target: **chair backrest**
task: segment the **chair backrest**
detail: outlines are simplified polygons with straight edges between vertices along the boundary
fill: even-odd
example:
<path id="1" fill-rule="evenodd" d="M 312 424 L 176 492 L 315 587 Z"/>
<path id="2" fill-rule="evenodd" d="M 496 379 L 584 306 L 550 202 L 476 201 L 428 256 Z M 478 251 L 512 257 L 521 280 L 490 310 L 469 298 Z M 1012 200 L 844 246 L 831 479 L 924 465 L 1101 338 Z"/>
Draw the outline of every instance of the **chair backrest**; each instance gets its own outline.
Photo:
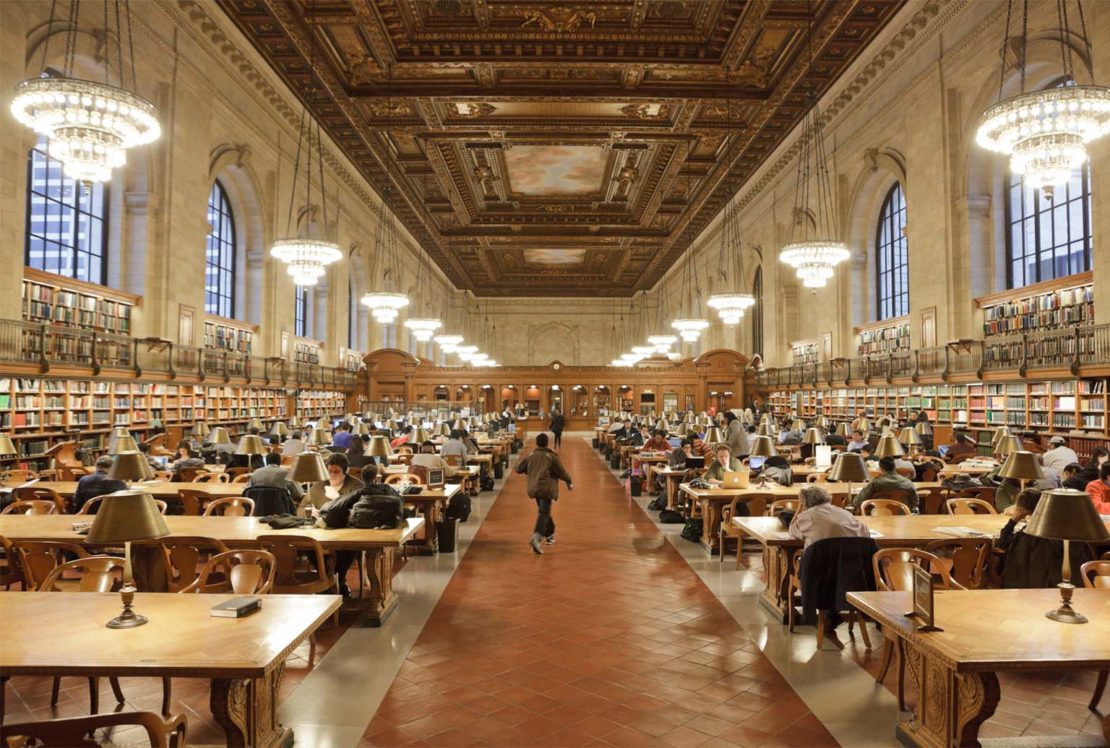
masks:
<path id="1" fill-rule="evenodd" d="M 25 482 L 37 477 L 37 475 L 35 471 L 28 469 L 12 469 L 2 473 L 4 481 L 21 482 Z"/>
<path id="2" fill-rule="evenodd" d="M 212 556 L 208 559 L 193 582 L 180 590 L 181 593 L 231 593 L 240 595 L 257 594 L 267 594 L 273 591 L 277 564 L 273 555 L 265 550 L 246 549 L 225 551 Z"/>
<path id="3" fill-rule="evenodd" d="M 153 499 L 154 502 L 159 511 L 161 515 L 166 515 L 168 510 L 168 504 L 166 501 L 159 499 Z"/>
<path id="4" fill-rule="evenodd" d="M 383 480 L 384 483 L 391 485 L 399 483 L 406 483 L 424 486 L 424 478 L 412 473 L 392 473 L 387 475 Z"/>
<path id="5" fill-rule="evenodd" d="M 992 503 L 978 498 L 953 498 L 946 501 L 947 510 L 949 514 L 956 515 L 995 514 L 999 514 Z"/>
<path id="6" fill-rule="evenodd" d="M 872 558 L 877 549 L 875 542 L 871 537 L 837 537 L 815 541 L 796 560 L 795 569 L 803 594 L 803 609 L 808 610 L 845 610 L 847 604 L 842 594 L 849 591 L 869 591 L 875 589 L 875 585 Z"/>
<path id="7" fill-rule="evenodd" d="M 17 540 L 11 541 L 23 579 L 24 589 L 29 590 L 37 589 L 55 568 L 65 560 L 66 554 L 71 554 L 81 559 L 89 555 L 82 546 L 73 543 L 46 541 L 33 541 Z"/>
<path id="8" fill-rule="evenodd" d="M 448 466 L 457 467 L 462 465 L 462 459 L 460 455 L 447 455 L 443 457 L 445 462 Z"/>
<path id="9" fill-rule="evenodd" d="M 939 577 L 940 586 L 945 589 L 953 588 L 952 581 L 941 559 L 931 553 L 919 549 L 897 548 L 885 548 L 880 550 L 872 557 L 877 588 L 882 591 L 912 591 L 914 566 L 927 566 L 935 578 Z"/>
<path id="10" fill-rule="evenodd" d="M 922 514 L 940 514 L 945 507 L 947 489 L 940 487 L 930 487 L 926 488 L 918 489 L 919 504 L 919 508 Z"/>
<path id="11" fill-rule="evenodd" d="M 883 516 L 910 515 L 911 511 L 907 504 L 897 500 L 889 499 L 871 499 L 863 501 L 860 507 L 860 511 L 861 515 Z"/>
<path id="12" fill-rule="evenodd" d="M 800 502 L 798 499 L 780 499 L 771 502 L 768 512 L 768 516 L 776 516 L 779 512 L 786 511 L 797 512 Z"/>
<path id="13" fill-rule="evenodd" d="M 198 569 L 212 557 L 228 550 L 222 542 L 216 539 L 198 536 L 169 536 L 159 539 L 163 553 L 167 587 L 170 592 L 178 592 L 194 582 L 198 577 Z"/>
<path id="14" fill-rule="evenodd" d="M 15 740 L 15 744 L 53 746 L 97 746 L 97 742 L 87 738 L 95 731 L 120 726 L 137 725 L 143 729 L 152 748 L 168 748 L 172 745 L 181 746 L 186 744 L 186 723 L 184 715 L 164 716 L 151 712 L 123 712 L 19 723 L 8 723 L 4 725 L 5 737 Z"/>
<path id="15" fill-rule="evenodd" d="M 58 508 L 56 503 L 52 500 L 40 499 L 32 499 L 30 500 L 20 500 L 14 501 L 2 510 L 0 514 L 50 515 L 58 513 Z"/>
<path id="16" fill-rule="evenodd" d="M 91 474 L 92 469 L 84 467 L 71 467 L 73 468 L 68 468 L 68 472 L 76 479 Z"/>
<path id="17" fill-rule="evenodd" d="M 226 473 L 222 472 L 199 471 L 190 479 L 186 481 L 183 477 L 183 482 L 204 483 L 227 483 L 231 480 Z"/>
<path id="18" fill-rule="evenodd" d="M 329 588 L 334 584 L 332 573 L 320 543 L 311 537 L 282 534 L 269 534 L 256 537 L 258 544 L 273 555 L 276 560 L 276 570 L 273 594 L 314 594 Z"/>
<path id="19" fill-rule="evenodd" d="M 406 454 L 411 456 L 413 453 L 413 448 L 406 446 L 400 446 L 395 450 L 397 454 L 402 455 L 406 455 Z"/>
<path id="20" fill-rule="evenodd" d="M 820 473 L 811 473 L 806 476 L 806 483 L 828 483 L 828 472 L 822 472 Z"/>
<path id="21" fill-rule="evenodd" d="M 1085 587 L 1093 589 L 1110 589 L 1110 560 L 1096 560 L 1084 563 L 1081 567 L 1080 574 Z"/>
<path id="22" fill-rule="evenodd" d="M 205 508 L 203 516 L 218 516 L 241 517 L 253 515 L 255 505 L 252 499 L 244 497 L 222 497 L 209 502 Z"/>
<path id="23" fill-rule="evenodd" d="M 57 507 L 57 513 L 66 513 L 68 508 L 66 500 L 56 491 L 48 487 L 34 486 L 19 487 L 13 490 L 13 498 L 17 500 L 41 500 L 52 501 Z"/>
<path id="24" fill-rule="evenodd" d="M 981 486 L 979 487 L 970 487 L 962 489 L 958 494 L 956 498 L 976 498 L 987 502 L 993 505 L 995 499 L 996 487 L 991 487 Z"/>
<path id="25" fill-rule="evenodd" d="M 265 486 L 249 486 L 242 491 L 244 496 L 255 501 L 254 516 L 266 516 L 276 514 L 292 514 L 296 512 L 296 506 L 288 489 L 283 487 Z"/>
<path id="26" fill-rule="evenodd" d="M 187 467 L 181 467 L 176 469 L 176 476 L 180 482 L 206 482 L 199 478 L 203 475 L 208 473 L 201 468 Z"/>
<path id="27" fill-rule="evenodd" d="M 18 555 L 12 543 L 5 536 L 0 536 L 0 586 L 7 588 L 12 584 L 23 582 L 23 574 L 19 564 Z"/>
<path id="28" fill-rule="evenodd" d="M 231 481 L 233 483 L 246 483 L 250 481 L 251 477 L 251 473 L 243 473 L 235 476 Z"/>
<path id="29" fill-rule="evenodd" d="M 183 506 L 184 514 L 197 516 L 201 514 L 204 506 L 215 499 L 211 493 L 194 489 L 178 489 L 177 493 L 179 500 Z"/>
<path id="30" fill-rule="evenodd" d="M 48 575 L 39 587 L 39 591 L 111 592 L 123 585 L 123 571 L 126 563 L 125 559 L 111 556 L 88 556 L 57 565 Z M 76 585 L 58 585 L 59 577 L 76 572 L 80 577 Z"/>
<path id="31" fill-rule="evenodd" d="M 834 493 L 830 493 L 830 503 L 835 506 L 847 509 L 849 506 L 849 502 L 850 496 L 848 492 L 836 492 Z"/>
<path id="32" fill-rule="evenodd" d="M 87 499 L 78 509 L 75 514 L 78 515 L 94 515 L 98 511 L 100 505 L 106 497 L 106 495 L 102 495 Z"/>
<path id="33" fill-rule="evenodd" d="M 916 476 L 916 471 L 914 468 L 906 467 L 897 467 L 895 471 L 898 474 L 912 481 Z"/>
<path id="34" fill-rule="evenodd" d="M 747 493 L 731 500 L 727 507 L 722 507 L 722 522 L 730 522 L 734 516 L 745 516 L 736 514 L 738 506 L 742 504 L 746 506 L 748 511 L 748 516 L 762 516 L 766 514 L 767 507 L 774 499 L 774 495 L 769 493 Z"/>
<path id="35" fill-rule="evenodd" d="M 914 494 L 914 490 L 908 489 L 892 488 L 876 489 L 871 492 L 870 498 L 876 500 L 889 500 L 898 501 L 909 506 Z"/>
<path id="36" fill-rule="evenodd" d="M 963 587 L 970 589 L 978 589 L 986 586 L 988 567 L 993 551 L 993 541 L 989 538 L 946 538 L 932 541 L 925 546 L 924 550 L 950 562 L 949 573 L 953 580 Z"/>
<path id="37" fill-rule="evenodd" d="M 172 471 L 166 470 L 155 470 L 154 473 L 155 479 L 166 482 L 172 481 L 174 475 Z"/>
<path id="38" fill-rule="evenodd" d="M 249 467 L 227 467 L 223 473 L 231 479 L 243 475 L 249 475 L 253 470 Z"/>

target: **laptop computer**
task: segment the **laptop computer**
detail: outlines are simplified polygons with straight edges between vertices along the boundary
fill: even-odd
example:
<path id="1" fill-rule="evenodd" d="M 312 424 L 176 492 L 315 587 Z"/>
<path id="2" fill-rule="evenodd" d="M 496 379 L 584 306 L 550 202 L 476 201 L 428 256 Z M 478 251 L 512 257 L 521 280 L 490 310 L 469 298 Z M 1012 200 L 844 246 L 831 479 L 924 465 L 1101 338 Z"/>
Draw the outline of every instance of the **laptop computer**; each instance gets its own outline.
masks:
<path id="1" fill-rule="evenodd" d="M 750 470 L 761 470 L 764 464 L 767 458 L 758 456 L 749 457 L 748 463 Z"/>
<path id="2" fill-rule="evenodd" d="M 750 473 L 747 471 L 724 471 L 722 478 L 722 484 L 724 488 L 739 489 L 744 489 L 749 487 L 749 481 Z"/>
<path id="3" fill-rule="evenodd" d="M 705 460 L 704 456 L 687 456 L 685 462 L 685 467 L 688 469 L 700 469 L 705 467 Z"/>

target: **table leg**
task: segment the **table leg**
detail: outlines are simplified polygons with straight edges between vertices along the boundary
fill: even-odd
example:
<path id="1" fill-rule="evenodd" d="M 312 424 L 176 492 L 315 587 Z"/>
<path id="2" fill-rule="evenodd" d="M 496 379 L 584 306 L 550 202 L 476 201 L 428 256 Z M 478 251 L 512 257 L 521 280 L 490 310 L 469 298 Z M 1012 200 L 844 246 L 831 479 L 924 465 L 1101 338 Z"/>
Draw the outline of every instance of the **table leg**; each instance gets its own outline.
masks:
<path id="1" fill-rule="evenodd" d="M 397 599 L 392 590 L 392 575 L 394 555 L 394 547 L 369 549 L 365 551 L 365 566 L 370 586 L 367 608 L 357 624 L 363 626 L 380 627 L 397 603 Z"/>
<path id="2" fill-rule="evenodd" d="M 918 698 L 911 721 L 899 723 L 896 733 L 901 742 L 932 748 L 946 748 L 960 746 L 979 746 L 978 732 L 981 725 L 993 715 L 999 701 L 1000 691 L 997 675 L 991 672 L 959 674 L 945 663 L 922 652 L 911 639 L 903 639 L 902 648 L 907 676 L 917 685 Z"/>
<path id="3" fill-rule="evenodd" d="M 720 522 L 721 518 L 721 508 L 718 502 L 702 500 L 701 504 L 702 510 L 703 529 L 702 544 L 711 555 L 718 551 Z"/>
<path id="4" fill-rule="evenodd" d="M 285 667 L 284 660 L 265 676 L 257 679 L 215 678 L 211 680 L 210 707 L 214 719 L 225 731 L 227 745 L 234 748 L 247 747 L 273 748 L 292 744 L 292 731 L 282 727 L 278 721 L 276 707 L 279 683 Z"/>
<path id="5" fill-rule="evenodd" d="M 678 484 L 675 480 L 668 477 L 666 485 L 667 495 L 667 509 L 673 512 L 676 508 L 676 497 Z"/>

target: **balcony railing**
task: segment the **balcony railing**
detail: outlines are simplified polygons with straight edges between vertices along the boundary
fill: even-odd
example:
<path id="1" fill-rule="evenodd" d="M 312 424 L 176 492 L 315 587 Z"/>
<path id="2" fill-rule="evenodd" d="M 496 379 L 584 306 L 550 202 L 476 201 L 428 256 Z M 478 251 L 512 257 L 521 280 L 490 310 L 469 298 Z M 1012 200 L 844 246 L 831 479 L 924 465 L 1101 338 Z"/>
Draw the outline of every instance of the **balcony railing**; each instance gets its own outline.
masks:
<path id="1" fill-rule="evenodd" d="M 135 376 L 158 374 L 171 378 L 186 377 L 206 381 L 244 380 L 248 383 L 352 391 L 358 386 L 359 373 L 345 369 L 293 362 L 278 358 L 264 359 L 236 352 L 181 346 L 165 340 L 150 338 L 136 338 L 68 327 L 11 320 L 0 320 L 0 368 L 5 364 L 32 365 L 45 375 L 54 367 L 84 367 L 97 376 L 103 369 L 128 370 Z"/>
<path id="2" fill-rule="evenodd" d="M 894 378 L 916 381 L 922 377 L 945 379 L 950 376 L 1014 370 L 1018 376 L 1027 376 L 1030 371 L 1067 368 L 1073 375 L 1079 375 L 1083 367 L 1110 366 L 1110 325 L 1085 325 L 1065 329 L 950 342 L 944 346 L 868 356 L 763 370 L 756 375 L 756 386 L 771 388 L 844 384 L 854 381 L 866 384 L 891 382 Z"/>

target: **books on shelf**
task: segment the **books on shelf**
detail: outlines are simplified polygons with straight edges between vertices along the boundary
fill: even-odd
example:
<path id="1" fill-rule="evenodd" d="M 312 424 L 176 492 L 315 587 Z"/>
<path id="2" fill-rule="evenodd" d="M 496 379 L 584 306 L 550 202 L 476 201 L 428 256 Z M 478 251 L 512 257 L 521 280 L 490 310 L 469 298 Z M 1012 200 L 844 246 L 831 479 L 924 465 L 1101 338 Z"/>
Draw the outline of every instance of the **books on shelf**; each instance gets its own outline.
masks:
<path id="1" fill-rule="evenodd" d="M 819 361 L 818 344 L 813 341 L 799 342 L 793 343 L 791 347 L 793 361 L 794 365 L 803 364 L 815 363 Z"/>
<path id="2" fill-rule="evenodd" d="M 887 354 L 910 349 L 910 324 L 906 322 L 900 322 L 889 325 L 856 330 L 859 342 L 857 348 L 859 355 L 880 354 Z"/>
<path id="3" fill-rule="evenodd" d="M 208 349 L 228 351 L 248 355 L 252 353 L 253 336 L 254 330 L 252 325 L 238 325 L 220 318 L 209 317 L 205 319 L 203 346 Z"/>
<path id="4" fill-rule="evenodd" d="M 984 316 L 983 331 L 984 337 L 1017 333 L 1056 329 L 1076 325 L 1088 325 L 1094 322 L 1093 284 L 1085 283 L 1079 285 L 1027 296 L 1020 296 L 983 306 Z"/>
<path id="5" fill-rule="evenodd" d="M 138 304 L 139 298 L 97 285 L 25 267 L 22 288 L 22 316 L 23 320 L 98 331 L 126 336 L 131 334 L 133 309 Z M 72 338 L 69 343 L 75 345 L 78 341 Z"/>

